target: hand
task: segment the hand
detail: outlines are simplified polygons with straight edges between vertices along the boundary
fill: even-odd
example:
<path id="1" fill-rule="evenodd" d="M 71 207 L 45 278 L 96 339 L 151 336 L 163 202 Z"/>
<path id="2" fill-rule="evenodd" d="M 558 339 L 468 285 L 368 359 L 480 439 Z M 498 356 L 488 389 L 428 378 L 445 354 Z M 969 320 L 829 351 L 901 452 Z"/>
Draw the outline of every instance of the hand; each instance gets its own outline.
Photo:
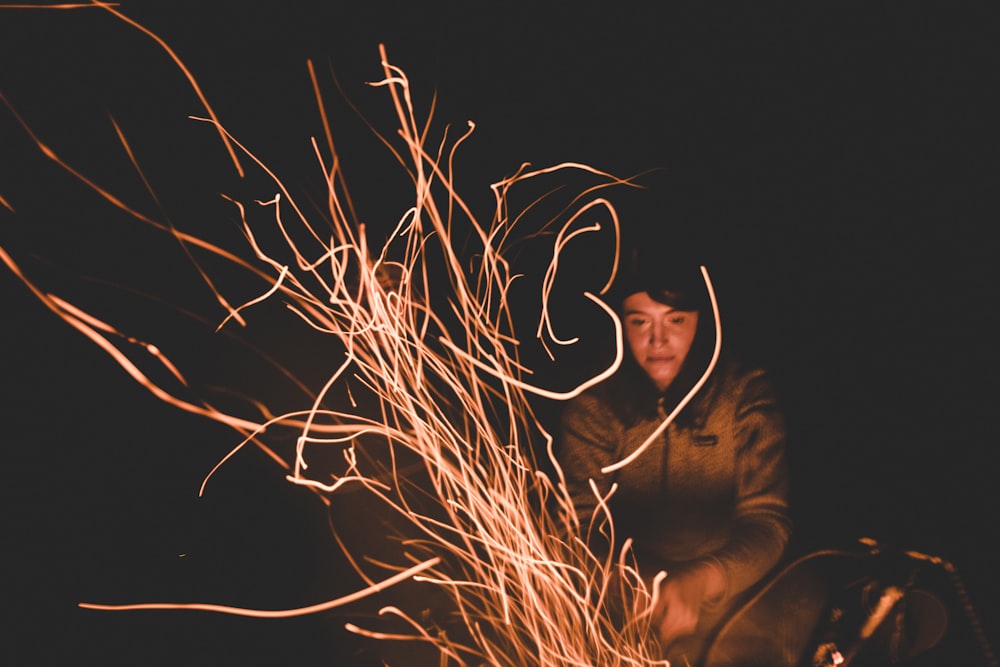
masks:
<path id="1" fill-rule="evenodd" d="M 654 614 L 654 623 L 661 646 L 665 649 L 679 638 L 693 634 L 696 630 L 702 607 L 706 601 L 718 598 L 725 591 L 725 576 L 720 566 L 711 562 L 706 562 L 687 570 L 680 571 L 673 575 L 668 575 L 661 586 L 659 599 Z"/>

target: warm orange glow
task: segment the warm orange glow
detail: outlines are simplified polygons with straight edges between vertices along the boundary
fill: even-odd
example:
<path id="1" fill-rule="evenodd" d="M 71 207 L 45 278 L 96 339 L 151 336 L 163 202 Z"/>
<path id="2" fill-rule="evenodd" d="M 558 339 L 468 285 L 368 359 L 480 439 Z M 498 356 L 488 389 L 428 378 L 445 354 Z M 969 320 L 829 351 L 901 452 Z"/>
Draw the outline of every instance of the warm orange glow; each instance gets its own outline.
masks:
<path id="1" fill-rule="evenodd" d="M 209 113 L 202 121 L 214 124 L 240 175 L 239 153 L 269 177 L 275 189 L 254 203 L 270 217 L 284 245 L 275 248 L 262 241 L 249 206 L 234 200 L 254 262 L 142 214 L 59 157 L 16 117 L 44 155 L 120 210 L 166 233 L 189 253 L 206 252 L 231 262 L 260 284 L 257 296 L 233 307 L 199 266 L 200 274 L 224 311 L 217 328 L 247 323 L 241 314 L 277 297 L 310 329 L 336 338 L 345 356 L 307 404 L 292 412 L 277 413 L 258 401 L 245 414 L 235 414 L 185 399 L 139 369 L 135 355 L 152 356 L 172 379 L 184 385 L 184 374 L 152 344 L 128 336 L 110 324 L 35 286 L 2 248 L 0 259 L 49 309 L 108 353 L 133 379 L 166 403 L 232 427 L 243 438 L 218 465 L 254 442 L 286 469 L 288 482 L 312 489 L 328 504 L 346 484 L 360 488 L 391 509 L 420 537 L 404 543 L 399 563 L 372 564 L 348 554 L 368 586 L 352 595 L 298 609 L 271 611 L 198 604 L 79 605 L 100 610 L 192 609 L 261 617 L 297 616 L 345 605 L 409 579 L 432 583 L 448 593 L 464 623 L 472 644 L 432 634 L 402 610 L 387 606 L 382 613 L 402 617 L 414 630 L 406 639 L 430 642 L 456 663 L 571 665 L 666 665 L 646 629 L 653 596 L 632 564 L 629 541 L 618 545 L 604 497 L 592 526 L 581 526 L 552 453 L 552 437 L 534 416 L 528 394 L 564 401 L 614 373 L 623 359 L 621 321 L 598 296 L 610 289 L 618 259 L 619 223 L 612 201 L 598 194 L 633 182 L 573 161 L 518 173 L 492 185 L 496 206 L 489 224 L 483 223 L 454 187 L 453 156 L 474 130 L 431 146 L 432 118 L 419 122 L 406 76 L 380 48 L 384 78 L 370 85 L 387 89 L 398 123 L 398 145 L 385 141 L 412 181 L 413 191 L 384 246 L 370 250 L 365 228 L 355 223 L 314 70 L 309 66 L 326 137 L 326 149 L 311 143 L 325 174 L 328 227 L 319 232 L 278 175 L 224 129 L 189 71 L 162 39 L 106 4 L 94 3 L 155 40 L 184 73 Z M 603 233 L 611 236 L 601 290 L 581 292 L 592 304 L 591 319 L 614 326 L 615 359 L 604 369 L 567 390 L 553 390 L 525 380 L 508 295 L 515 276 L 506 252 L 529 216 L 509 212 L 508 193 L 529 181 L 566 185 L 581 176 L 590 179 L 571 203 L 571 211 L 559 224 L 541 282 L 541 309 L 535 334 L 552 360 L 559 348 L 579 341 L 553 318 L 548 307 L 561 262 L 581 235 Z M 376 400 L 377 415 L 326 407 L 332 389 L 343 384 Z M 414 490 L 395 462 L 404 453 L 421 461 L 431 489 Z M 295 456 L 288 462 L 262 441 L 274 429 L 296 432 Z M 360 462 L 372 443 L 389 454 L 385 475 L 375 477 Z M 587 533 L 606 532 L 614 548 L 609 556 L 600 559 L 585 546 Z M 315 451 L 331 447 L 342 453 L 342 467 L 334 471 L 312 462 Z M 557 474 L 554 480 L 539 470 L 533 457 L 541 442 Z M 435 502 L 435 517 L 414 509 L 428 490 Z M 351 631 L 387 640 L 399 638 L 349 624 Z M 625 608 L 627 621 L 619 624 L 611 599 Z M 135 168 L 142 175 L 123 135 L 115 126 Z M 628 465 L 640 451 L 609 469 Z"/>
<path id="2" fill-rule="evenodd" d="M 87 8 L 114 7 L 120 6 L 120 3 L 103 3 L 90 2 L 86 3 L 61 3 L 45 5 L 41 4 L 4 4 L 0 5 L 0 9 L 30 9 L 35 10 L 39 9 L 62 10 Z"/>
<path id="3" fill-rule="evenodd" d="M 326 611 L 352 603 L 372 593 L 383 590 L 412 577 L 418 573 L 439 563 L 439 559 L 432 559 L 397 574 L 369 587 L 363 591 L 326 602 L 300 608 L 287 610 L 258 610 L 219 605 L 207 604 L 150 603 L 123 605 L 106 605 L 86 603 L 79 603 L 80 608 L 114 611 L 155 610 L 191 610 L 206 611 L 261 618 L 287 618 Z"/>

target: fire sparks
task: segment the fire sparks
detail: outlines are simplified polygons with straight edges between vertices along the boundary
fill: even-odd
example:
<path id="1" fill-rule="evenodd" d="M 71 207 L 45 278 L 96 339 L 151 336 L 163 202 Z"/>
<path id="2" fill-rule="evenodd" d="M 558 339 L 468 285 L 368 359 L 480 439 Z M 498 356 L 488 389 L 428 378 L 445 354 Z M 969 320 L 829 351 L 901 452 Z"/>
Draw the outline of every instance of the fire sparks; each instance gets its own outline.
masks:
<path id="1" fill-rule="evenodd" d="M 435 585 L 448 601 L 448 630 L 428 626 L 405 610 L 387 606 L 382 612 L 404 619 L 413 630 L 410 635 L 391 635 L 350 623 L 351 631 L 386 640 L 409 639 L 431 643 L 453 664 L 666 665 L 647 630 L 653 595 L 632 564 L 628 540 L 618 544 L 608 512 L 598 513 L 592 526 L 581 526 L 562 481 L 550 434 L 535 416 L 529 395 L 564 401 L 611 375 L 622 362 L 621 321 L 599 296 L 612 285 L 618 252 L 618 220 L 604 189 L 633 183 L 585 165 L 569 162 L 542 169 L 524 169 L 492 186 L 496 209 L 486 225 L 457 191 L 452 166 L 456 152 L 475 130 L 430 146 L 431 120 L 419 121 L 406 74 L 380 50 L 384 77 L 371 85 L 386 89 L 396 116 L 399 145 L 387 143 L 412 181 L 413 193 L 384 245 L 373 250 L 365 227 L 355 223 L 317 85 L 316 89 L 327 141 L 326 152 L 313 140 L 313 148 L 327 184 L 325 226 L 316 225 L 278 176 L 222 125 L 188 69 L 160 38 L 107 4 L 94 3 L 156 41 L 180 67 L 208 113 L 198 120 L 214 125 L 241 176 L 243 158 L 269 176 L 275 190 L 253 204 L 269 214 L 282 245 L 263 239 L 247 204 L 234 200 L 253 261 L 136 211 L 69 164 L 19 120 L 44 155 L 121 210 L 165 232 L 190 252 L 208 253 L 240 267 L 261 285 L 257 295 L 235 306 L 201 273 L 225 313 L 218 328 L 248 324 L 242 314 L 279 298 L 306 328 L 336 338 L 345 356 L 302 409 L 278 414 L 258 403 L 249 417 L 180 396 L 139 369 L 135 355 L 150 355 L 169 376 L 184 384 L 184 373 L 152 344 L 138 340 L 33 284 L 11 255 L 0 249 L 0 260 L 52 311 L 107 352 L 133 379 L 166 403 L 229 426 L 243 437 L 219 465 L 253 442 L 286 468 L 288 482 L 312 489 L 325 504 L 335 503 L 345 486 L 363 491 L 371 502 L 385 507 L 407 527 L 397 562 L 370 562 L 361 554 L 348 554 L 369 587 L 343 598 L 290 610 L 259 610 L 207 604 L 148 603 L 113 606 L 81 602 L 88 609 L 188 609 L 264 617 L 288 617 L 344 606 L 409 579 Z M 508 296 L 518 277 L 508 257 L 524 217 L 510 211 L 509 194 L 526 183 L 580 175 L 597 180 L 574 198 L 552 234 L 551 260 L 543 272 L 536 336 L 553 360 L 557 346 L 573 345 L 578 339 L 565 335 L 548 307 L 561 260 L 583 234 L 610 234 L 604 288 L 581 295 L 591 303 L 593 320 L 605 319 L 614 330 L 616 357 L 606 368 L 565 391 L 533 383 L 519 357 L 515 317 Z M 340 385 L 365 394 L 375 414 L 346 406 L 331 407 L 331 391 Z M 296 445 L 290 461 L 268 447 L 266 437 L 276 431 L 293 431 Z M 588 534 L 605 533 L 611 556 L 599 557 L 588 549 Z M 339 467 L 317 463 L 316 452 L 339 452 Z M 544 453 L 555 476 L 544 474 L 535 458 Z"/>

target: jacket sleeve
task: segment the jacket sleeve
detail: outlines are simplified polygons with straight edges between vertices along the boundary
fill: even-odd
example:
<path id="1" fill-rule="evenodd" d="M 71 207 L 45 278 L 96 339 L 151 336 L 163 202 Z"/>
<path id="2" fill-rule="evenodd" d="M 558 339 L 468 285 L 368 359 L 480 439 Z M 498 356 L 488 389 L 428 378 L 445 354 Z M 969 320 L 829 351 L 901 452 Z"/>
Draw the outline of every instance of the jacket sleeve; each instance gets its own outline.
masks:
<path id="1" fill-rule="evenodd" d="M 606 497 L 613 480 L 601 472 L 601 468 L 614 462 L 614 456 L 622 435 L 615 426 L 608 409 L 597 397 L 590 393 L 585 393 L 568 402 L 562 414 L 559 445 L 559 458 L 570 498 L 580 520 L 581 529 L 585 535 L 591 520 L 594 516 L 598 502 L 589 480 L 593 479 L 602 497 Z"/>
<path id="2" fill-rule="evenodd" d="M 749 377 L 735 411 L 733 435 L 736 439 L 736 501 L 730 538 L 722 548 L 712 554 L 711 558 L 722 565 L 727 575 L 727 588 L 723 600 L 739 594 L 759 581 L 780 561 L 792 532 L 788 509 L 788 473 L 785 455 L 786 433 L 784 418 L 770 385 L 763 373 L 758 370 Z"/>

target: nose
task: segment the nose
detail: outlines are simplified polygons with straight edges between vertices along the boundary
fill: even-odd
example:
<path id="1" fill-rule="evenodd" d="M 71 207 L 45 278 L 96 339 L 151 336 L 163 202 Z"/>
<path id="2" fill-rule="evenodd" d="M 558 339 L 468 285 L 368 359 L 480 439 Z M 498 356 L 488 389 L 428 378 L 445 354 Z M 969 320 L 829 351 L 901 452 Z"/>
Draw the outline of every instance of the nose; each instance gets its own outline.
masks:
<path id="1" fill-rule="evenodd" d="M 650 344 L 656 347 L 658 347 L 666 345 L 668 338 L 667 328 L 661 322 L 654 322 L 650 330 Z"/>

